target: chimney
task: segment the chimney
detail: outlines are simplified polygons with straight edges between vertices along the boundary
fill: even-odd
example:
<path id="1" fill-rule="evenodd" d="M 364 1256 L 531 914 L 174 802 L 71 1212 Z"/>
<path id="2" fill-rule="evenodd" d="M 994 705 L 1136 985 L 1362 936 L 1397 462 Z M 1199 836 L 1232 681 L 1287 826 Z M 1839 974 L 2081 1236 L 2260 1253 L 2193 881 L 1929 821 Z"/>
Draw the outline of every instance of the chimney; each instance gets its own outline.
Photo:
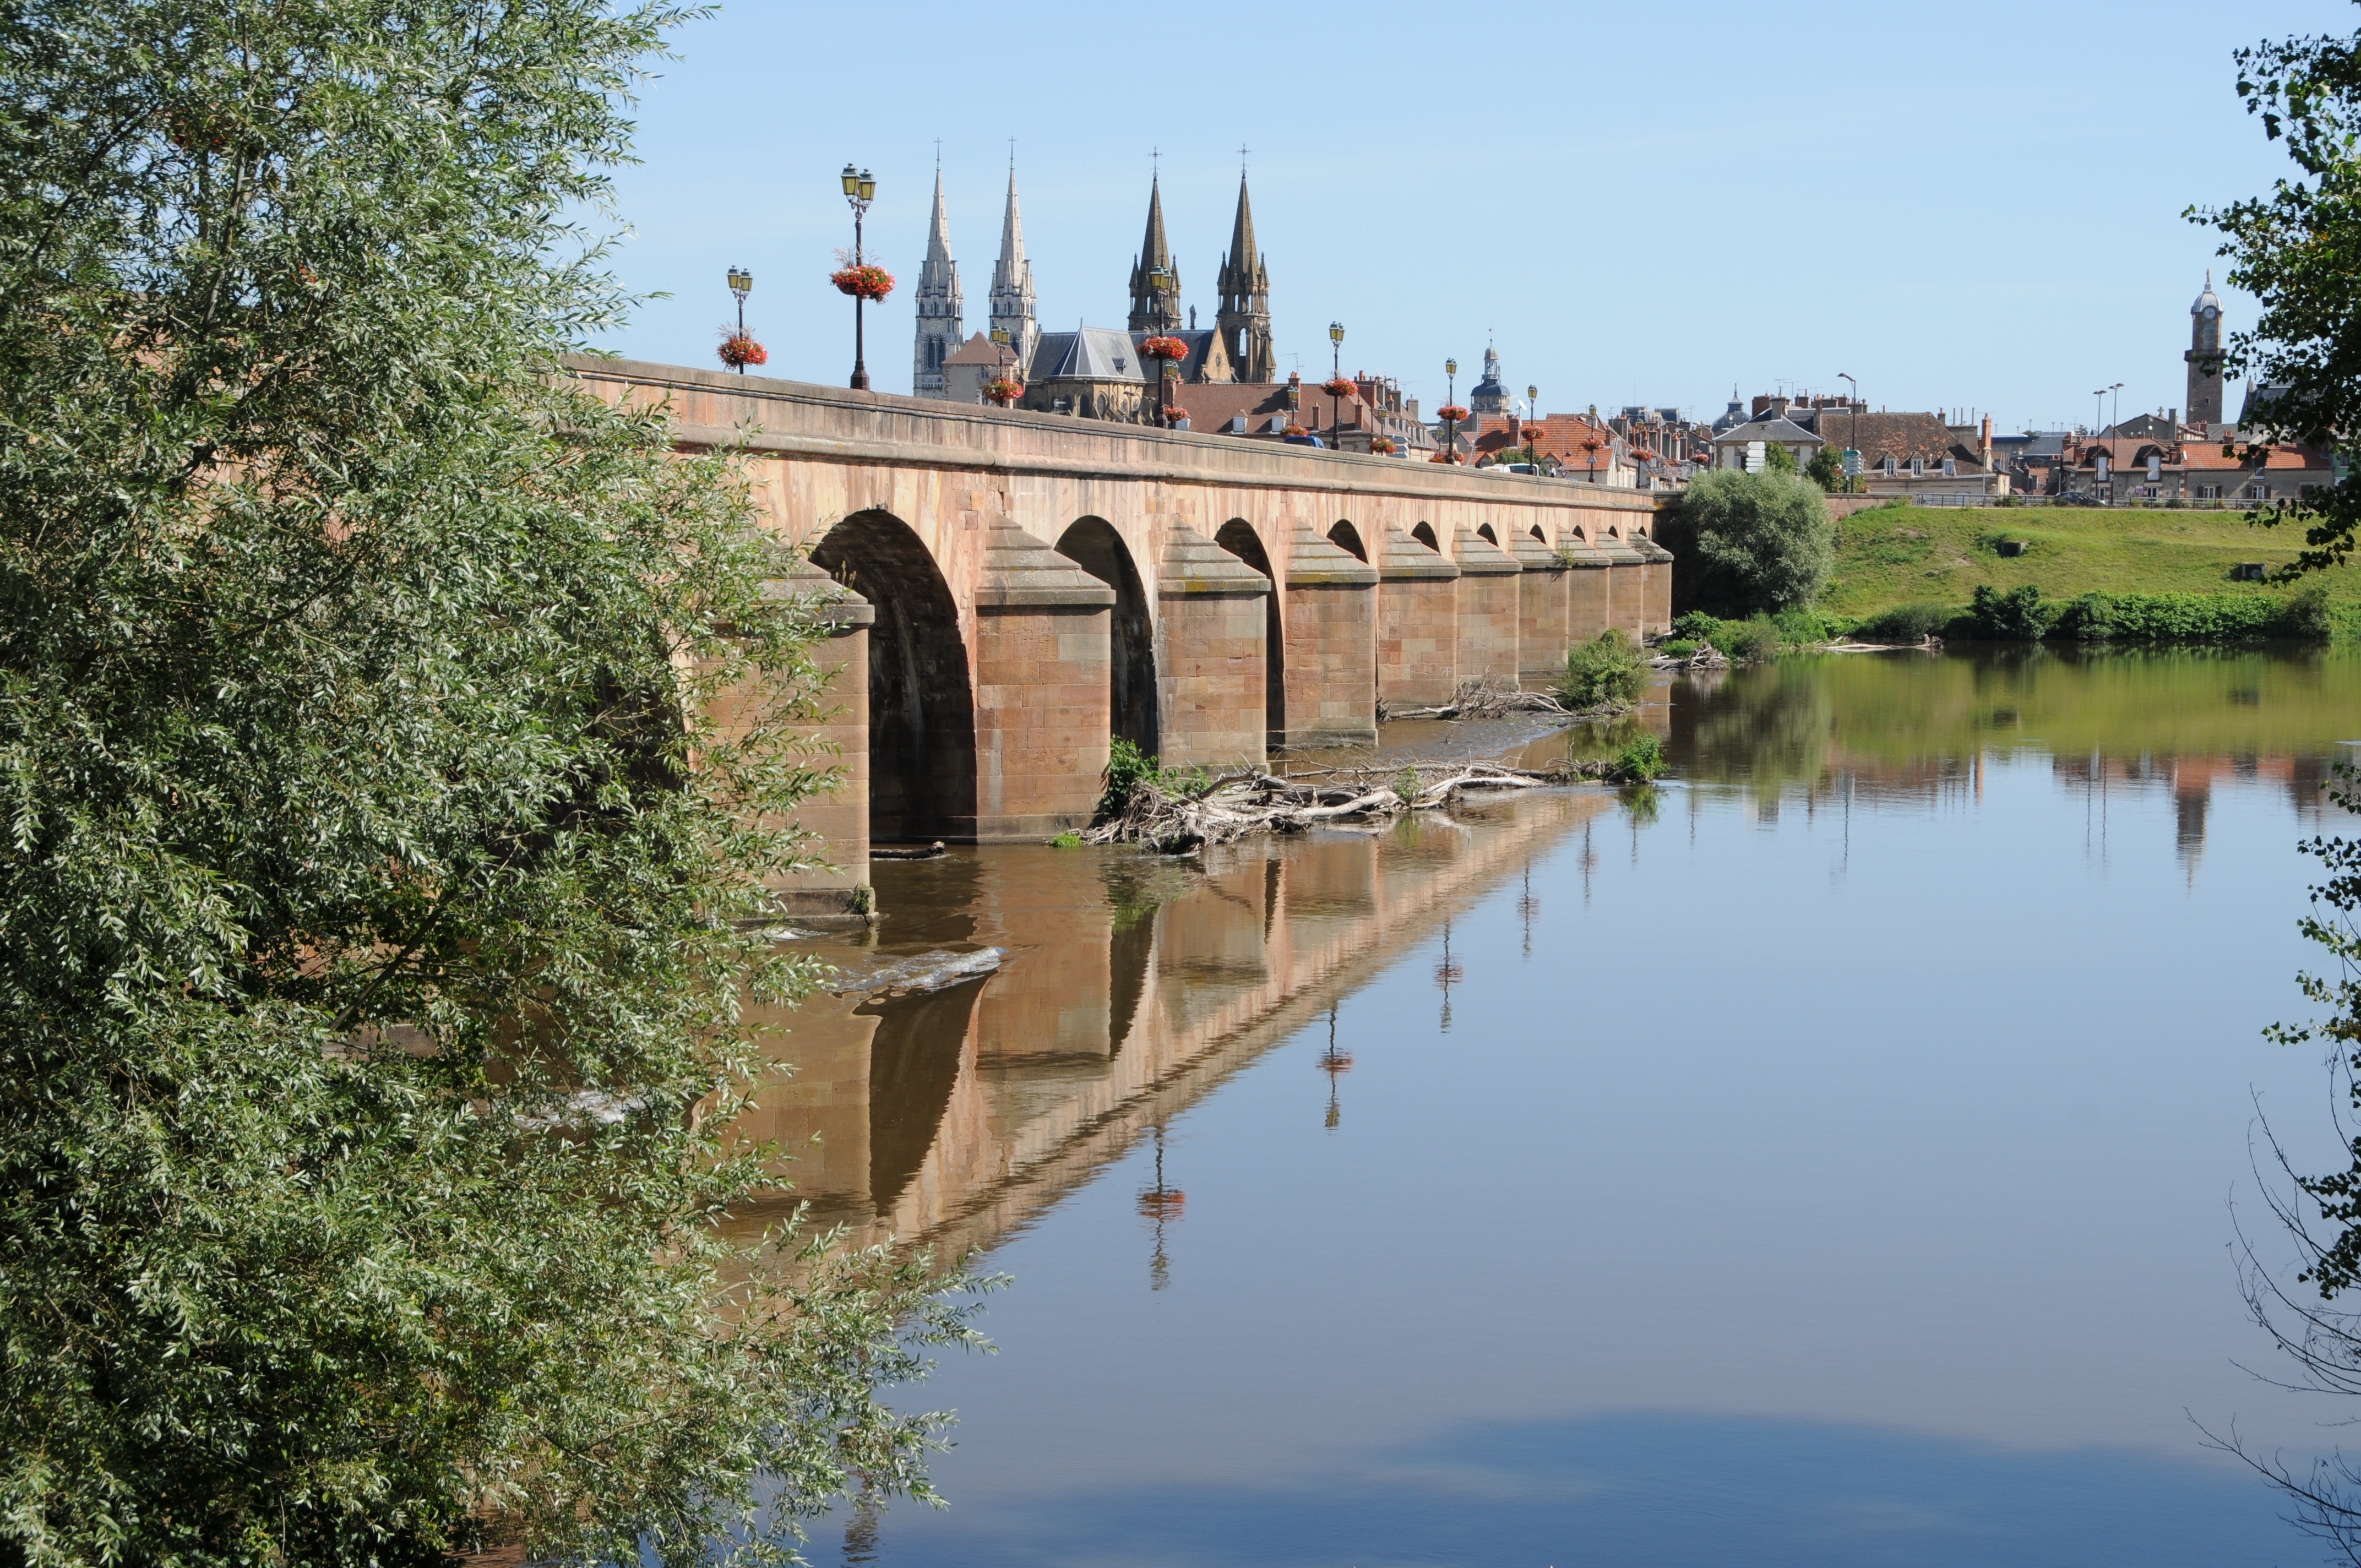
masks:
<path id="1" fill-rule="evenodd" d="M 1982 418 L 1980 429 L 1980 455 L 1987 471 L 1991 467 L 1993 453 L 1993 422 L 1990 415 L 1986 414 Z"/>
<path id="2" fill-rule="evenodd" d="M 1783 396 L 1773 396 L 1768 400 L 1770 416 L 1775 419 L 1785 417 L 1790 406 L 1790 400 Z"/>

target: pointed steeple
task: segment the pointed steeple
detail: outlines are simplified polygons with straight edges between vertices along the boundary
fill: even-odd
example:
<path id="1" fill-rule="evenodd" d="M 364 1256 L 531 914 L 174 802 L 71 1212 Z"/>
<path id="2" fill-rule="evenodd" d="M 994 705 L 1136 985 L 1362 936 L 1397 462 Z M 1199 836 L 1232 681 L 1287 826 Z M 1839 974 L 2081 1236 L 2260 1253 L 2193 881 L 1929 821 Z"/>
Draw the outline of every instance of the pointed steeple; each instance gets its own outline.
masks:
<path id="1" fill-rule="evenodd" d="M 1012 155 L 999 257 L 993 276 L 989 302 L 991 328 L 1014 348 L 1019 367 L 1027 367 L 1040 334 L 1035 315 L 1036 300 L 1033 279 L 1026 254 L 1016 181 Z"/>
<path id="2" fill-rule="evenodd" d="M 1242 168 L 1240 190 L 1229 251 L 1224 255 L 1217 280 L 1220 300 L 1216 324 L 1239 382 L 1268 384 L 1275 379 L 1275 356 L 1269 315 L 1268 268 L 1257 247 L 1246 173 Z"/>
<path id="3" fill-rule="evenodd" d="M 915 293 L 917 324 L 914 355 L 914 396 L 937 398 L 946 395 L 941 362 L 961 345 L 963 301 L 956 267 L 948 244 L 947 213 L 941 171 L 939 163 L 926 257 Z"/>
<path id="4" fill-rule="evenodd" d="M 1170 250 L 1160 203 L 1160 181 L 1152 175 L 1150 202 L 1141 253 L 1136 259 L 1131 280 L 1132 309 L 1127 327 L 1135 333 L 1169 333 L 1180 329 L 1182 318 L 1180 307 L 1180 283 Z M 1164 280 L 1160 285 L 1156 279 L 1159 272 Z"/>

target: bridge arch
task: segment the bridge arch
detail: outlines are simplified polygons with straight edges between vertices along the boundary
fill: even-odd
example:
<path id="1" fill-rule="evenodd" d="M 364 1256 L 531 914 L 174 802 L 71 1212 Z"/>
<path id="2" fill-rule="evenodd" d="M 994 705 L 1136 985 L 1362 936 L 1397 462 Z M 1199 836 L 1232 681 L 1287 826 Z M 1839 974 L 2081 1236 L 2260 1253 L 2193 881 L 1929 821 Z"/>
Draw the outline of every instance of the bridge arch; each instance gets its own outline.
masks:
<path id="1" fill-rule="evenodd" d="M 1497 548 L 1500 543 L 1491 522 L 1485 522 L 1478 525 L 1477 532 L 1479 536 Z"/>
<path id="2" fill-rule="evenodd" d="M 1265 597 L 1266 615 L 1265 672 L 1266 677 L 1266 731 L 1276 744 L 1287 734 L 1284 628 L 1280 605 L 1282 580 L 1273 568 L 1263 542 L 1252 524 L 1235 517 L 1219 528 L 1214 543 L 1272 581 L 1273 590 Z"/>
<path id="3" fill-rule="evenodd" d="M 1120 533 L 1104 519 L 1086 515 L 1069 527 L 1056 543 L 1055 549 L 1116 593 L 1110 629 L 1110 715 L 1112 734 L 1132 741 L 1150 756 L 1161 750 L 1161 730 L 1153 627 L 1142 578 Z"/>
<path id="4" fill-rule="evenodd" d="M 870 830 L 873 840 L 885 842 L 973 836 L 977 812 L 974 710 L 969 658 L 951 591 L 922 540 L 906 523 L 882 510 L 852 513 L 828 530 L 811 549 L 812 563 L 872 602 L 876 617 L 868 639 Z"/>
<path id="5" fill-rule="evenodd" d="M 1411 536 L 1431 551 L 1440 554 L 1438 539 L 1434 531 L 1429 522 L 1421 520 L 1411 529 Z"/>
<path id="6" fill-rule="evenodd" d="M 1368 559 L 1367 549 L 1357 529 L 1349 520 L 1339 520 L 1326 533 L 1330 541 L 1366 564 Z"/>

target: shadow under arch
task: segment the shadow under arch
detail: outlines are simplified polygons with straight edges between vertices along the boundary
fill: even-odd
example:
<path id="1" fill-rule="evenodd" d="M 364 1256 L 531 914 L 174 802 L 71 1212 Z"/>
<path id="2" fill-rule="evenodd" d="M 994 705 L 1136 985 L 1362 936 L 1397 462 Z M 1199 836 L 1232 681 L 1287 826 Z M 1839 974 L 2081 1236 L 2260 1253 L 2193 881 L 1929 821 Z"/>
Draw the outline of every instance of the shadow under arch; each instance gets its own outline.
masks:
<path id="1" fill-rule="evenodd" d="M 829 529 L 811 549 L 812 563 L 873 603 L 876 618 L 868 638 L 870 837 L 881 842 L 974 838 L 977 808 L 973 699 L 968 660 L 950 590 L 920 538 L 906 523 L 884 511 L 853 513 Z"/>
<path id="2" fill-rule="evenodd" d="M 1416 523 L 1411 531 L 1411 536 L 1430 550 L 1439 554 L 1439 543 L 1434 531 L 1427 521 L 1422 521 Z"/>
<path id="3" fill-rule="evenodd" d="M 1110 629 L 1110 710 L 1112 733 L 1138 746 L 1143 752 L 1153 755 L 1160 750 L 1160 716 L 1152 626 L 1144 587 L 1126 543 L 1111 524 L 1097 517 L 1084 517 L 1067 528 L 1054 548 L 1116 593 Z"/>
<path id="4" fill-rule="evenodd" d="M 1279 583 L 1256 529 L 1242 519 L 1232 519 L 1216 532 L 1215 543 L 1271 580 L 1272 591 L 1263 597 L 1266 609 L 1265 671 L 1266 674 L 1266 730 L 1269 745 L 1281 744 L 1287 732 L 1285 704 L 1284 638 L 1279 602 Z"/>
<path id="5" fill-rule="evenodd" d="M 1479 525 L 1477 531 L 1477 534 L 1488 543 L 1498 547 L 1499 543 L 1493 524 L 1487 522 Z"/>
<path id="6" fill-rule="evenodd" d="M 1367 548 L 1356 526 L 1348 520 L 1339 520 L 1328 532 L 1327 536 L 1330 541 L 1366 564 L 1368 558 Z"/>

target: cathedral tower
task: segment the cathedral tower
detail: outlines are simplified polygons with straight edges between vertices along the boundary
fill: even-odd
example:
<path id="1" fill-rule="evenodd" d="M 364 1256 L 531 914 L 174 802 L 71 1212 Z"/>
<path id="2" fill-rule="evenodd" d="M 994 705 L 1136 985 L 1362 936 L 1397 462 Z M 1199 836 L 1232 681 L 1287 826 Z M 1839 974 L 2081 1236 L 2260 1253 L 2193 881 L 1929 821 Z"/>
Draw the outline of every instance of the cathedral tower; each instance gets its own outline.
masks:
<path id="1" fill-rule="evenodd" d="M 2191 345 L 2187 354 L 2187 418 L 2191 424 L 2211 425 L 2224 421 L 2224 392 L 2220 303 L 2212 288 L 2209 269 L 2204 289 L 2191 307 Z"/>
<path id="2" fill-rule="evenodd" d="M 1275 380 L 1275 357 L 1269 313 L 1269 287 L 1265 258 L 1257 247 L 1246 176 L 1243 169 L 1231 246 L 1222 263 L 1217 281 L 1220 298 L 1216 325 L 1240 383 L 1268 384 Z"/>
<path id="3" fill-rule="evenodd" d="M 999 256 L 993 276 L 989 299 L 990 329 L 1014 349 L 1021 374 L 1028 366 L 1039 336 L 1033 279 L 1026 255 L 1016 177 L 1012 159 Z"/>
<path id="4" fill-rule="evenodd" d="M 1495 348 L 1488 343 L 1483 361 L 1483 375 L 1468 396 L 1467 406 L 1473 415 L 1504 415 L 1510 411 L 1510 397 L 1502 382 L 1499 359 Z"/>
<path id="5" fill-rule="evenodd" d="M 1184 323 L 1180 307 L 1180 284 L 1167 242 L 1159 181 L 1152 177 L 1150 203 L 1142 251 L 1135 260 L 1130 285 L 1132 307 L 1127 324 L 1131 332 L 1165 334 L 1180 331 Z M 1159 271 L 1164 276 L 1161 284 L 1156 279 Z"/>
<path id="6" fill-rule="evenodd" d="M 963 303 L 956 266 L 948 249 L 946 209 L 941 173 L 939 166 L 927 252 L 915 294 L 917 323 L 914 355 L 914 395 L 923 398 L 947 397 L 942 362 L 961 345 Z"/>

